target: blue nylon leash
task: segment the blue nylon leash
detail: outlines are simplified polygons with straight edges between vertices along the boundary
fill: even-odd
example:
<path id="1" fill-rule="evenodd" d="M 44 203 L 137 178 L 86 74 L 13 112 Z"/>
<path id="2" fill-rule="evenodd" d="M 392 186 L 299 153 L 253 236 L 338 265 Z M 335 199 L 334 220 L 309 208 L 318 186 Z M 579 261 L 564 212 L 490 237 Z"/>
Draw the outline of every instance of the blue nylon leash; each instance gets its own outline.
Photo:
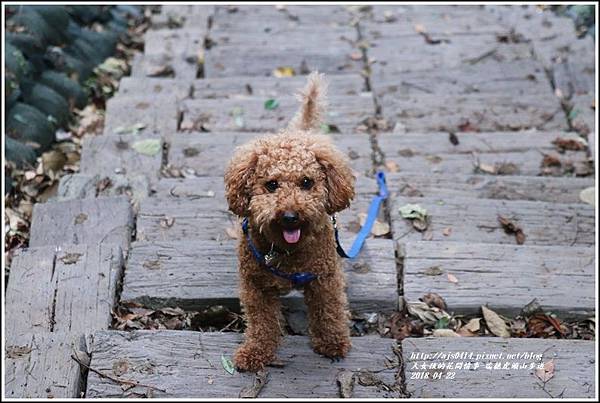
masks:
<path id="1" fill-rule="evenodd" d="M 379 190 L 379 194 L 374 197 L 370 205 L 365 223 L 361 228 L 349 252 L 346 253 L 341 245 L 335 215 L 331 217 L 334 228 L 334 232 L 337 252 L 341 257 L 352 259 L 358 255 L 366 239 L 370 233 L 378 213 L 379 208 L 383 200 L 387 199 L 389 194 L 386 183 L 384 172 L 379 171 L 376 175 Z M 251 251 L 256 260 L 274 275 L 290 281 L 297 286 L 305 285 L 318 277 L 314 274 L 309 272 L 287 273 L 281 271 L 270 265 L 270 259 L 259 251 L 254 244 L 251 239 L 248 228 L 249 224 L 248 218 L 244 218 L 242 222 L 242 230 L 245 235 Z"/>
<path id="2" fill-rule="evenodd" d="M 383 200 L 387 199 L 389 194 L 386 183 L 384 172 L 380 171 L 376 173 L 376 177 L 379 189 L 379 194 L 374 197 L 370 205 L 365 223 L 361 228 L 349 252 L 345 252 L 341 245 L 339 238 L 339 234 L 336 221 L 335 216 L 332 216 L 332 220 L 334 227 L 335 238 L 337 246 L 337 252 L 342 257 L 352 259 L 358 255 L 366 239 L 369 235 L 378 213 L 379 208 Z"/>

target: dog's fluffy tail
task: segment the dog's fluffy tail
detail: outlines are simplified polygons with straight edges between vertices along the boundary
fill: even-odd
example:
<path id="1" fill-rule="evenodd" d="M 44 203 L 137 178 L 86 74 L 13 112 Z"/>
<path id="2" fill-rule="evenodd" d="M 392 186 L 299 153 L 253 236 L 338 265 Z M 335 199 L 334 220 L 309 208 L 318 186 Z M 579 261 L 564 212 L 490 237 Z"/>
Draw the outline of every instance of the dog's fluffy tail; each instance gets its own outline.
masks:
<path id="1" fill-rule="evenodd" d="M 319 129 L 324 120 L 327 106 L 327 82 L 324 76 L 316 71 L 308 75 L 307 83 L 303 90 L 298 94 L 298 98 L 301 103 L 301 107 L 293 118 L 288 126 L 288 130 L 306 130 L 306 131 Z"/>

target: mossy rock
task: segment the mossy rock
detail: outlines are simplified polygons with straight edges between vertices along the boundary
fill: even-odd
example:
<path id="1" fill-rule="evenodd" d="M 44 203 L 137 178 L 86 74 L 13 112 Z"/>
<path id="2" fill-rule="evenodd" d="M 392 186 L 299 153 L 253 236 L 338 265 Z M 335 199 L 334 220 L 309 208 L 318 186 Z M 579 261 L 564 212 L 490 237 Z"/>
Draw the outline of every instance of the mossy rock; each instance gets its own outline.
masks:
<path id="1" fill-rule="evenodd" d="M 26 59 L 21 51 L 10 43 L 6 43 L 4 48 L 5 56 L 5 68 L 6 74 L 14 78 L 17 82 L 26 77 L 31 75 L 33 68 L 27 59 Z"/>
<path id="2" fill-rule="evenodd" d="M 71 79 L 64 73 L 52 70 L 46 70 L 40 75 L 39 82 L 53 89 L 61 95 L 72 105 L 80 109 L 86 105 L 87 101 L 87 95 L 83 88 L 75 81 Z"/>
<path id="3" fill-rule="evenodd" d="M 66 127 L 69 119 L 70 111 L 69 105 L 66 99 L 59 93 L 50 87 L 40 83 L 27 80 L 21 83 L 21 88 L 23 93 L 22 97 L 26 103 L 31 105 L 43 112 L 47 116 L 49 121 L 57 127 Z"/>
<path id="4" fill-rule="evenodd" d="M 61 30 L 65 28 L 51 26 L 41 15 L 26 5 L 19 8 L 19 12 L 9 19 L 9 24 L 15 24 L 22 28 L 27 32 L 36 37 L 46 45 L 64 45 L 67 39 L 65 35 Z"/>
<path id="5" fill-rule="evenodd" d="M 7 136 L 16 140 L 33 148 L 38 155 L 49 148 L 55 138 L 54 129 L 44 113 L 32 106 L 24 103 L 18 102 L 8 112 L 5 124 L 6 132 Z"/>
<path id="6" fill-rule="evenodd" d="M 33 148 L 18 141 L 9 137 L 5 137 L 5 150 L 6 160 L 14 162 L 19 168 L 23 167 L 34 166 L 37 157 L 36 153 Z"/>

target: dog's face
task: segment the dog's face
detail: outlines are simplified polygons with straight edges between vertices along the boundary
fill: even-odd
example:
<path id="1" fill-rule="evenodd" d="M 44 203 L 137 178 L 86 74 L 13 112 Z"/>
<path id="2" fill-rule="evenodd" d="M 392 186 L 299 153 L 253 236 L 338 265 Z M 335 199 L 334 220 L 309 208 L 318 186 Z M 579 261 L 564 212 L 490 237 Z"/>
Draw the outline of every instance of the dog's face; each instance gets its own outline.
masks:
<path id="1" fill-rule="evenodd" d="M 295 132 L 264 137 L 238 149 L 225 175 L 228 202 L 231 210 L 238 215 L 248 217 L 251 223 L 256 226 L 265 238 L 279 247 L 289 250 L 298 247 L 312 235 L 319 232 L 327 215 L 332 214 L 347 207 L 354 195 L 354 176 L 344 155 L 334 148 L 327 136 L 300 132 Z"/>

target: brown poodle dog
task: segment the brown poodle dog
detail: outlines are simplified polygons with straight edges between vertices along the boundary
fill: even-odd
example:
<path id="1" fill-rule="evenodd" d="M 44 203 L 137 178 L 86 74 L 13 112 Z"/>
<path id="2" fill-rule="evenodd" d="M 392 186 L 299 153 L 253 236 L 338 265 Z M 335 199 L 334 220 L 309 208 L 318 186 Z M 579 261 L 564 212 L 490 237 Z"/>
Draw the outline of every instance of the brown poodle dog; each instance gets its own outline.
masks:
<path id="1" fill-rule="evenodd" d="M 325 106 L 326 88 L 322 75 L 312 72 L 305 88 L 300 95 L 301 107 L 287 128 L 277 134 L 259 138 L 237 149 L 225 173 L 226 193 L 230 209 L 234 214 L 248 219 L 247 234 L 240 233 L 238 250 L 240 279 L 240 299 L 245 312 L 247 325 L 245 341 L 234 354 L 235 365 L 241 370 L 256 371 L 273 361 L 281 338 L 279 297 L 291 291 L 293 285 L 290 280 L 274 275 L 253 254 L 250 243 L 263 255 L 276 251 L 273 266 L 283 273 L 311 272 L 317 277 L 303 286 L 304 298 L 308 308 L 309 330 L 313 347 L 316 352 L 331 358 L 345 357 L 351 346 L 348 324 L 348 315 L 345 282 L 340 259 L 337 255 L 333 228 L 330 215 L 347 208 L 354 195 L 355 177 L 344 155 L 334 148 L 328 136 L 317 134 L 321 124 Z"/>

